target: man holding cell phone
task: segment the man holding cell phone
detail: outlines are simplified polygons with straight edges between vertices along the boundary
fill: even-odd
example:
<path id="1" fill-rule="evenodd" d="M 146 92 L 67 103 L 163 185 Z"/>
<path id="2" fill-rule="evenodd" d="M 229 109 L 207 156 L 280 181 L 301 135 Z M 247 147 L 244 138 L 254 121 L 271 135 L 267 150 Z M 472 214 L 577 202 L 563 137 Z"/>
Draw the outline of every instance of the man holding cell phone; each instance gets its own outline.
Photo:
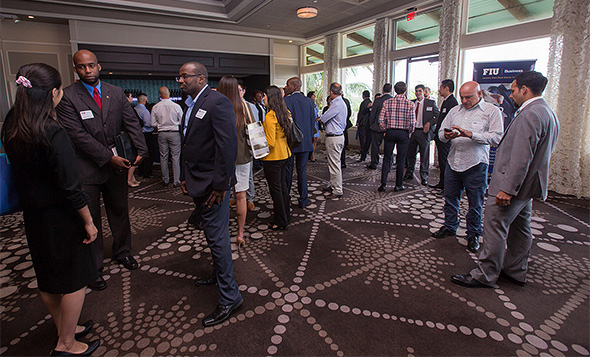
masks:
<path id="1" fill-rule="evenodd" d="M 460 89 L 461 105 L 452 108 L 442 123 L 438 131 L 438 137 L 442 143 L 450 142 L 451 146 L 448 158 L 448 164 L 445 175 L 444 190 L 445 203 L 444 207 L 445 223 L 440 229 L 431 235 L 435 238 L 440 239 L 450 236 L 455 236 L 459 223 L 458 215 L 462 191 L 466 191 L 469 204 L 469 209 L 466 216 L 467 230 L 467 247 L 470 252 L 475 253 L 479 250 L 479 238 L 483 232 L 481 223 L 484 195 L 487 188 L 487 176 L 489 157 L 489 146 L 498 144 L 503 133 L 503 125 L 501 112 L 497 107 L 482 100 L 482 92 L 477 82 L 471 81 L 463 84 Z"/>

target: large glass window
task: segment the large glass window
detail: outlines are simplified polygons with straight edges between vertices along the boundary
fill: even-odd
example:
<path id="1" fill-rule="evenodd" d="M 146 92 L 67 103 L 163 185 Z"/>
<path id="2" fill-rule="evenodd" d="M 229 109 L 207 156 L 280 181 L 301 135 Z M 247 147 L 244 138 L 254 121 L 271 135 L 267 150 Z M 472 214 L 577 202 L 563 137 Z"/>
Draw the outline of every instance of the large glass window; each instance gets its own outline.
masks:
<path id="1" fill-rule="evenodd" d="M 346 52 L 345 57 L 353 57 L 355 56 L 373 53 L 374 39 L 374 33 L 375 27 L 371 26 L 366 28 L 349 33 L 345 34 L 344 37 Z"/>
<path id="2" fill-rule="evenodd" d="M 486 0 L 469 0 L 468 33 L 472 33 L 477 32 L 514 25 L 520 23 L 549 18 L 553 17 L 553 10 L 554 0 L 498 0 L 494 1 Z"/>
<path id="3" fill-rule="evenodd" d="M 395 22 L 395 31 L 396 35 L 394 41 L 394 48 L 399 50 L 400 49 L 418 46 L 426 44 L 438 42 L 439 38 L 440 28 L 441 8 L 415 16 L 413 20 L 408 21 L 404 18 Z"/>
<path id="4" fill-rule="evenodd" d="M 315 44 L 309 45 L 305 47 L 305 65 L 311 65 L 325 62 L 324 61 L 324 43 L 320 42 Z"/>
<path id="5" fill-rule="evenodd" d="M 437 55 L 426 56 L 416 57 L 394 61 L 393 66 L 394 69 L 393 74 L 394 76 L 392 84 L 399 81 L 407 82 L 408 90 L 407 94 L 409 99 L 415 99 L 415 85 L 422 84 L 426 87 L 430 88 L 431 92 L 430 97 L 435 100 L 437 99 L 438 91 L 438 75 L 440 63 Z"/>
<path id="6" fill-rule="evenodd" d="M 315 102 L 317 107 L 321 110 L 326 103 L 325 96 L 323 92 L 323 88 L 324 72 L 317 72 L 306 74 L 304 76 L 304 95 L 311 91 L 314 91 L 316 95 L 316 99 Z"/>
<path id="7" fill-rule="evenodd" d="M 374 68 L 373 63 L 369 65 L 365 65 L 345 68 L 343 70 L 343 86 L 344 96 L 350 101 L 352 112 L 351 120 L 353 124 L 355 124 L 359 106 L 362 101 L 362 92 L 366 90 L 371 91 L 371 97 L 373 97 L 375 93 L 372 93 L 373 83 L 373 76 Z"/>

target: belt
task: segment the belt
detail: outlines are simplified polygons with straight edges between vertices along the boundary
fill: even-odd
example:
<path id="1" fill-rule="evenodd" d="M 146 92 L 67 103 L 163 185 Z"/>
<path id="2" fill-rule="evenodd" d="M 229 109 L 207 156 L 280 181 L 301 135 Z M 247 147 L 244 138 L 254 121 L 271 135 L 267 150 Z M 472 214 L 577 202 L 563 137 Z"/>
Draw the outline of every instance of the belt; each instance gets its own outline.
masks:
<path id="1" fill-rule="evenodd" d="M 421 128 L 415 128 L 415 130 L 423 130 L 423 127 L 419 127 Z"/>
<path id="2" fill-rule="evenodd" d="M 177 130 L 160 130 L 157 132 L 180 132 Z"/>
<path id="3" fill-rule="evenodd" d="M 342 134 L 326 134 L 326 137 L 334 137 L 341 136 L 344 134 L 340 133 Z"/>

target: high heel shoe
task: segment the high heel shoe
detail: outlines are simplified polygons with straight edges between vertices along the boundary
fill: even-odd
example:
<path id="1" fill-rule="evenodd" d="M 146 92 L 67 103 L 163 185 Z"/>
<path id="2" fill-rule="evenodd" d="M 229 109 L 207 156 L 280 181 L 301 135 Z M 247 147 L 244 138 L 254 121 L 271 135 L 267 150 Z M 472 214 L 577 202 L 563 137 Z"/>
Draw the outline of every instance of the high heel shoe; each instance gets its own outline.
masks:
<path id="1" fill-rule="evenodd" d="M 286 226 L 280 226 L 275 224 L 270 227 L 270 229 L 276 231 L 280 230 L 284 231 L 286 230 Z"/>
<path id="2" fill-rule="evenodd" d="M 98 339 L 88 343 L 88 348 L 84 351 L 80 353 L 73 353 L 62 351 L 52 350 L 51 352 L 51 356 L 88 356 L 92 355 L 100 345 L 101 341 Z"/>

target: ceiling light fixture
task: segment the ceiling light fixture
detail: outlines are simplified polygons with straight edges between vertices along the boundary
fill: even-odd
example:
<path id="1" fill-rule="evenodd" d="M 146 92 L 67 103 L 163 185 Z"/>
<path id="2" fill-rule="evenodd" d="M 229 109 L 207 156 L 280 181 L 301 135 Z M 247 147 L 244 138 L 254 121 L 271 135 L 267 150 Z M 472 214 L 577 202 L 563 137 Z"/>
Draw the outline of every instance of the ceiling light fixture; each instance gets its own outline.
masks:
<path id="1" fill-rule="evenodd" d="M 28 18 L 30 19 L 34 19 L 35 17 L 31 15 L 29 15 Z"/>
<path id="2" fill-rule="evenodd" d="M 304 7 L 297 9 L 297 17 L 305 19 L 314 18 L 318 15 L 318 9 L 314 7 Z"/>

